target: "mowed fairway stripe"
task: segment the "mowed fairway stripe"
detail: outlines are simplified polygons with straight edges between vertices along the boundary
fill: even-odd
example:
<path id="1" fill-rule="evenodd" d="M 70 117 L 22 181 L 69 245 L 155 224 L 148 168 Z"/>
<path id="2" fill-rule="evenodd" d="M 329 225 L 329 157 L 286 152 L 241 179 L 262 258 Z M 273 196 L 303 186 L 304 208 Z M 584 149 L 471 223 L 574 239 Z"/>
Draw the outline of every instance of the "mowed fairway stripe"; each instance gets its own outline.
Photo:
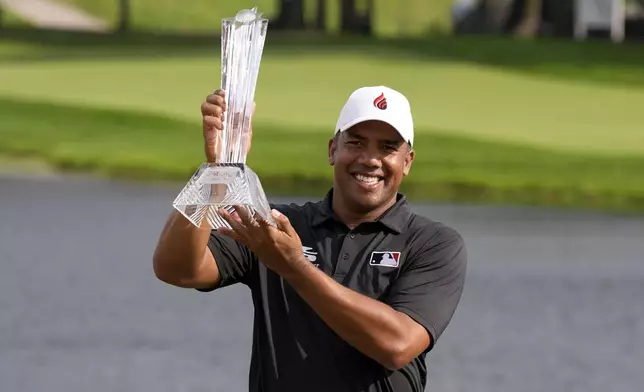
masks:
<path id="1" fill-rule="evenodd" d="M 419 133 L 425 128 L 444 129 L 486 139 L 512 141 L 558 149 L 615 154 L 644 154 L 644 90 L 626 89 L 622 87 L 576 82 L 510 73 L 487 67 L 453 63 L 388 59 L 383 57 L 330 52 L 316 55 L 266 55 L 261 67 L 257 97 L 257 121 L 302 130 L 328 128 L 332 131 L 338 111 L 349 93 L 358 86 L 372 84 L 386 84 L 405 92 L 413 103 Z M 0 64 L 0 95 L 100 107 L 134 109 L 199 122 L 199 106 L 204 97 L 219 84 L 219 57 L 207 57 L 73 60 L 9 63 Z"/>

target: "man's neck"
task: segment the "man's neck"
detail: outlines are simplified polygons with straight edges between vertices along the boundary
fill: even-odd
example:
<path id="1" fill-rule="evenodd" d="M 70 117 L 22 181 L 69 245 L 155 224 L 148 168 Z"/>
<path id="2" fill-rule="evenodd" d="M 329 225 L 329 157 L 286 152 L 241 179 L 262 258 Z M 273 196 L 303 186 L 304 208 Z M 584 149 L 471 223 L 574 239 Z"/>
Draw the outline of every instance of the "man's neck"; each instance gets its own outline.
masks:
<path id="1" fill-rule="evenodd" d="M 359 213 L 352 212 L 352 208 L 346 202 L 338 193 L 334 192 L 332 199 L 332 208 L 334 213 L 340 221 L 341 221 L 351 229 L 353 229 L 363 222 L 367 222 L 374 221 L 395 204 L 397 200 L 397 194 L 394 194 L 393 198 L 386 203 L 371 211 Z"/>

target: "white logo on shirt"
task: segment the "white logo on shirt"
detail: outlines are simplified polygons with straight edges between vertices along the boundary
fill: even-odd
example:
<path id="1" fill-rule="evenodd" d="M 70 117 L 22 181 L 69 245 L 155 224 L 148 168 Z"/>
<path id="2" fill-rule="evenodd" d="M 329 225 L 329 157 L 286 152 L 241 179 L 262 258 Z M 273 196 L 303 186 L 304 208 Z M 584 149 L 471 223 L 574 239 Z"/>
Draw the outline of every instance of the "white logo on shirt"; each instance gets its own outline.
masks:
<path id="1" fill-rule="evenodd" d="M 377 252 L 372 252 L 369 264 L 373 266 L 392 267 L 398 267 L 400 258 L 400 252 L 386 251 L 375 251 Z"/>
<path id="2" fill-rule="evenodd" d="M 305 256 L 308 260 L 312 262 L 317 260 L 317 252 L 313 251 L 313 249 L 312 247 L 302 246 L 303 251 Z"/>
<path id="3" fill-rule="evenodd" d="M 302 246 L 302 249 L 305 257 L 317 267 L 319 267 L 319 263 L 313 263 L 317 260 L 317 256 L 318 252 L 314 251 L 312 247 Z"/>

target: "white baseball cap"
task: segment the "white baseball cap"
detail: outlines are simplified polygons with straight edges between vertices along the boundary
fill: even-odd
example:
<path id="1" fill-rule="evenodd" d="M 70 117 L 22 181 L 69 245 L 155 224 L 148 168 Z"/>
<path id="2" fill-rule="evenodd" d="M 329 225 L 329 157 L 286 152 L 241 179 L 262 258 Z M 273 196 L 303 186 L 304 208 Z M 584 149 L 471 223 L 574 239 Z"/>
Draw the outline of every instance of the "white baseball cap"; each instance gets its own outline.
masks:
<path id="1" fill-rule="evenodd" d="M 344 131 L 361 122 L 372 120 L 376 120 L 384 122 L 395 128 L 404 140 L 413 146 L 414 136 L 414 128 L 410 105 L 408 99 L 401 93 L 395 90 L 385 86 L 368 86 L 357 89 L 352 93 L 342 109 L 335 130 L 336 134 Z"/>

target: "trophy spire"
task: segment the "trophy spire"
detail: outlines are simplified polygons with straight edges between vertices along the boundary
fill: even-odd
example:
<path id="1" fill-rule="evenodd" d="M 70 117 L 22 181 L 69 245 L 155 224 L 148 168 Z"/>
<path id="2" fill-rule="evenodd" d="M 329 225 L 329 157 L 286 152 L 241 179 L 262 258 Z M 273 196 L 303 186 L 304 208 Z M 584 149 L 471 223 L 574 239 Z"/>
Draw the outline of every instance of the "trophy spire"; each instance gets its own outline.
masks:
<path id="1" fill-rule="evenodd" d="M 203 163 L 174 201 L 173 206 L 195 225 L 201 227 L 204 218 L 212 229 L 230 226 L 217 212 L 221 207 L 232 213 L 234 204 L 244 206 L 252 215 L 258 213 L 274 225 L 269 205 L 258 176 L 246 163 L 247 146 L 250 138 L 250 123 L 253 112 L 254 98 L 267 30 L 268 20 L 262 17 L 256 7 L 239 11 L 234 18 L 226 18 L 222 20 L 221 53 L 221 87 L 225 92 L 226 111 L 224 115 L 223 128 L 218 146 L 217 162 Z"/>

